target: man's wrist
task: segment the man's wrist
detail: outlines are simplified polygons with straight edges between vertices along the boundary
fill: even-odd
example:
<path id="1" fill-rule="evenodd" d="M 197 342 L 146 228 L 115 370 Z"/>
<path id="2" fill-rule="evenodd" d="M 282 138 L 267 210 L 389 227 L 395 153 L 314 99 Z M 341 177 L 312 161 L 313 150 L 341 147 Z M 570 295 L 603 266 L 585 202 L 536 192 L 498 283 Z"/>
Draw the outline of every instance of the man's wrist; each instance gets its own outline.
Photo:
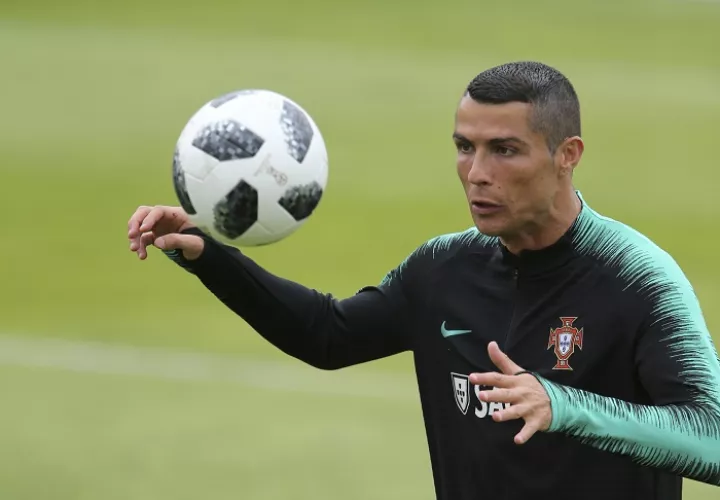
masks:
<path id="1" fill-rule="evenodd" d="M 569 404 L 569 395 L 561 386 L 544 378 L 538 374 L 532 373 L 544 388 L 550 401 L 551 415 L 551 421 L 547 432 L 559 432 L 565 429 L 568 416 L 567 411 Z"/>
<path id="2" fill-rule="evenodd" d="M 180 249 L 163 250 L 163 253 L 171 260 L 184 269 L 193 274 L 196 267 L 200 264 L 203 257 L 207 252 L 207 236 L 199 227 L 191 226 L 178 232 L 178 234 L 195 236 L 201 238 L 203 247 L 197 257 L 191 258 L 186 257 L 184 251 Z"/>

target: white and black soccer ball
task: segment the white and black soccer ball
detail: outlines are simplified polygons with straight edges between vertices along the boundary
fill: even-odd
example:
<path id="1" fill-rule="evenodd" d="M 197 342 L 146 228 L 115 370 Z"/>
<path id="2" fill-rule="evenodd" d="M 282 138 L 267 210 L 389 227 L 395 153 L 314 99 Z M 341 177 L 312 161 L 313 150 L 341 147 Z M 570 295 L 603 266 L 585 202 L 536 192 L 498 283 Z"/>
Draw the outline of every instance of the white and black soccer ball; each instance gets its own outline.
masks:
<path id="1" fill-rule="evenodd" d="M 176 145 L 173 161 L 173 182 L 178 201 L 196 225 L 220 240 L 235 246 L 257 246 L 276 242 L 288 236 L 302 226 L 317 207 L 327 185 L 328 165 L 326 145 L 316 124 L 308 113 L 291 99 L 270 90 L 240 90 L 216 98 L 202 106 L 190 119 L 182 131 Z"/>

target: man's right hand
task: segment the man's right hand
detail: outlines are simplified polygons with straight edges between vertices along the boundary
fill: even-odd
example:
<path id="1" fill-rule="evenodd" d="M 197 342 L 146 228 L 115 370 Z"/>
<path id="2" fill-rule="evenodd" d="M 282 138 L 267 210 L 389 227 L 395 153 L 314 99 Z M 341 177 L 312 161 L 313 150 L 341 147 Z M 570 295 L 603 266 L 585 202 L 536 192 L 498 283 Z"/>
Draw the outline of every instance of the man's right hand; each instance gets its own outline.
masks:
<path id="1" fill-rule="evenodd" d="M 128 237 L 130 241 L 130 250 L 136 253 L 141 260 L 147 259 L 147 247 L 153 245 L 162 250 L 171 250 L 176 249 L 181 250 L 186 260 L 195 260 L 201 255 L 204 248 L 204 241 L 201 237 L 194 235 L 179 234 L 183 230 L 194 227 L 189 218 L 182 208 L 166 206 L 140 206 L 129 220 L 128 225 Z"/>

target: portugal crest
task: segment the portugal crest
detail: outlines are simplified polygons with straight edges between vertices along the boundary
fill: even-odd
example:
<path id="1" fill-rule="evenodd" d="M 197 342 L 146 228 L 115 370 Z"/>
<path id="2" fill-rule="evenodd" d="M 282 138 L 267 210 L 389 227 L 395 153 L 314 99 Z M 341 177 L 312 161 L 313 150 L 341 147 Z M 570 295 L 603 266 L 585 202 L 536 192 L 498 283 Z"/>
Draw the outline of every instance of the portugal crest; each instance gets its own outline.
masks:
<path id="1" fill-rule="evenodd" d="M 550 334 L 547 350 L 554 346 L 554 353 L 557 358 L 557 362 L 553 369 L 556 370 L 573 370 L 569 363 L 569 359 L 575 351 L 576 346 L 582 351 L 583 339 L 583 328 L 578 329 L 573 326 L 574 322 L 579 318 L 576 317 L 560 317 L 562 326 L 555 329 L 550 328 Z"/>
<path id="2" fill-rule="evenodd" d="M 456 373 L 451 373 L 451 377 L 453 386 L 454 397 L 458 407 L 463 414 L 467 413 L 469 406 L 470 399 L 469 390 L 469 378 L 467 375 L 463 375 Z"/>

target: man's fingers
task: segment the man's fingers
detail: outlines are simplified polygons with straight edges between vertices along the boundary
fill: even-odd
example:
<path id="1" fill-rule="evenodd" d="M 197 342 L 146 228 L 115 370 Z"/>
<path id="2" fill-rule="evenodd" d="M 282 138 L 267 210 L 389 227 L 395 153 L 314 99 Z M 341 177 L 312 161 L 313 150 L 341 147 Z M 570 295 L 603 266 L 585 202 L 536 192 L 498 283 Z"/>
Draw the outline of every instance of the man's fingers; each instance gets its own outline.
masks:
<path id="1" fill-rule="evenodd" d="M 479 394 L 479 400 L 487 402 L 510 403 L 515 403 L 522 400 L 524 392 L 517 389 L 499 388 L 495 388 L 487 391 L 481 391 Z"/>
<path id="2" fill-rule="evenodd" d="M 189 260 L 195 260 L 200 256 L 204 248 L 204 240 L 198 236 L 192 235 L 187 235 L 175 233 L 171 233 L 154 239 L 154 246 L 164 251 L 171 250 L 181 250 L 185 258 Z"/>
<path id="3" fill-rule="evenodd" d="M 488 346 L 488 353 L 491 360 L 496 367 L 503 373 L 507 375 L 511 375 L 523 370 L 519 366 L 508 357 L 499 347 L 497 342 L 492 341 Z"/>
<path id="4" fill-rule="evenodd" d="M 182 239 L 178 237 L 178 234 L 172 233 L 159 237 L 154 240 L 154 246 L 162 250 L 170 250 L 181 249 L 182 243 Z"/>
<path id="5" fill-rule="evenodd" d="M 499 422 L 518 419 L 523 418 L 530 412 L 531 406 L 524 404 L 518 404 L 516 405 L 512 405 L 502 410 L 499 410 L 492 413 L 492 417 L 494 421 Z"/>
<path id="6" fill-rule="evenodd" d="M 521 430 L 514 438 L 514 442 L 519 445 L 525 444 L 539 429 L 538 423 L 536 419 L 527 419 L 524 426 Z"/>
<path id="7" fill-rule="evenodd" d="M 140 229 L 141 224 L 152 210 L 152 207 L 146 206 L 140 206 L 135 212 L 128 222 L 128 237 L 130 240 L 130 250 L 137 253 L 139 258 L 144 259 L 147 255 L 145 249 L 147 243 L 143 244 L 142 237 L 142 232 Z"/>
<path id="8" fill-rule="evenodd" d="M 141 233 L 139 237 L 135 238 L 132 242 L 130 246 L 130 250 L 137 252 L 138 257 L 141 259 L 147 258 L 147 246 L 152 245 L 155 239 L 155 235 L 152 231 L 148 232 Z"/>
<path id="9" fill-rule="evenodd" d="M 141 234 L 140 240 L 140 244 L 143 248 L 153 244 L 156 238 L 155 234 L 151 231 L 147 232 L 145 232 Z"/>
<path id="10" fill-rule="evenodd" d="M 493 387 L 506 388 L 514 387 L 518 382 L 517 377 L 510 375 L 506 375 L 496 372 L 488 372 L 486 373 L 474 373 L 470 375 L 470 381 L 476 385 Z"/>
<path id="11" fill-rule="evenodd" d="M 140 236 L 140 225 L 145 218 L 152 209 L 151 207 L 147 206 L 140 206 L 131 217 L 128 222 L 128 237 L 132 239 L 136 238 Z"/>
<path id="12" fill-rule="evenodd" d="M 129 249 L 136 253 L 141 260 L 148 257 L 147 247 L 153 245 L 163 250 L 170 250 L 177 249 L 182 251 L 185 258 L 192 260 L 198 258 L 204 249 L 204 240 L 198 236 L 173 233 L 183 227 L 191 227 L 186 220 L 182 218 L 184 212 L 177 207 L 159 206 L 152 207 L 146 206 L 141 206 L 135 212 L 128 222 Z"/>
<path id="13" fill-rule="evenodd" d="M 200 237 L 192 235 L 185 235 L 173 233 L 157 237 L 153 231 L 148 231 L 141 234 L 138 240 L 136 251 L 140 259 L 146 259 L 148 255 L 147 247 L 152 245 L 161 250 L 181 250 L 184 256 L 189 260 L 197 259 L 204 248 L 204 242 Z"/>
<path id="14" fill-rule="evenodd" d="M 147 214 L 140 224 L 139 229 L 142 232 L 152 231 L 156 224 L 162 219 L 165 214 L 165 207 L 153 207 Z"/>

